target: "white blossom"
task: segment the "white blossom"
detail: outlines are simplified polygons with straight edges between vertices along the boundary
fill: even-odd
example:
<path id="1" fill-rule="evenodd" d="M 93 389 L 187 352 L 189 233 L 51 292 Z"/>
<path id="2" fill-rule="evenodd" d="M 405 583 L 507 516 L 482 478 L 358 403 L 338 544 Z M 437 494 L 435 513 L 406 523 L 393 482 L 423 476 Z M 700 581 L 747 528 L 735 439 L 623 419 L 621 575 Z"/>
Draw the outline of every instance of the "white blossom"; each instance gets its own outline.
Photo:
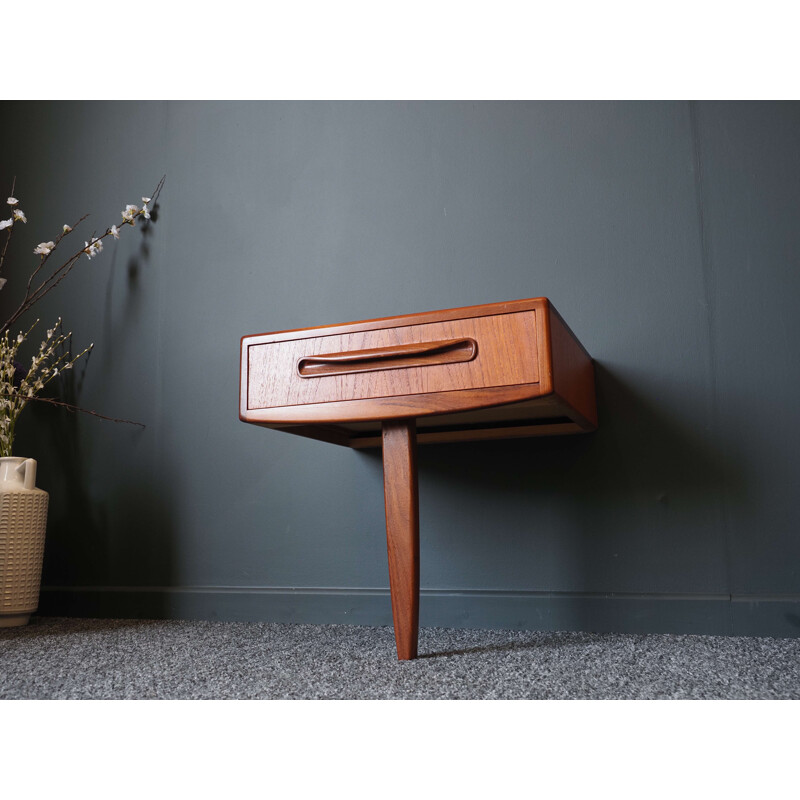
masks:
<path id="1" fill-rule="evenodd" d="M 19 202 L 17 198 L 13 197 L 8 197 L 7 202 L 8 205 L 15 205 Z"/>
<path id="2" fill-rule="evenodd" d="M 63 227 L 63 233 L 67 233 L 72 231 L 72 229 L 70 225 L 64 224 Z"/>
<path id="3" fill-rule="evenodd" d="M 139 208 L 135 205 L 131 204 L 128 204 L 123 212 L 121 212 L 124 221 L 133 224 L 134 218 L 139 212 Z"/>
<path id="4" fill-rule="evenodd" d="M 142 199 L 143 203 L 147 204 L 148 203 L 152 200 L 151 199 L 150 197 L 142 197 Z"/>
<path id="5" fill-rule="evenodd" d="M 27 219 L 23 211 L 19 209 L 14 209 L 13 213 L 13 217 L 18 220 L 22 221 L 23 223 L 27 223 Z"/>
<path id="6" fill-rule="evenodd" d="M 55 245 L 53 241 L 39 243 L 34 250 L 34 254 L 47 255 L 54 249 Z"/>
<path id="7" fill-rule="evenodd" d="M 142 210 L 142 214 L 145 219 L 150 219 L 150 214 L 146 202 L 143 206 Z"/>
<path id="8" fill-rule="evenodd" d="M 115 226 L 117 225 L 112 225 L 109 231 L 111 234 L 115 239 L 119 239 L 119 229 Z"/>
<path id="9" fill-rule="evenodd" d="M 13 225 L 13 220 L 14 219 L 10 218 L 6 220 L 0 220 L 0 230 L 3 230 Z"/>
<path id="10" fill-rule="evenodd" d="M 93 239 L 91 244 L 85 241 L 85 245 L 84 252 L 89 260 L 94 256 L 98 255 L 102 248 L 102 244 L 98 239 Z"/>

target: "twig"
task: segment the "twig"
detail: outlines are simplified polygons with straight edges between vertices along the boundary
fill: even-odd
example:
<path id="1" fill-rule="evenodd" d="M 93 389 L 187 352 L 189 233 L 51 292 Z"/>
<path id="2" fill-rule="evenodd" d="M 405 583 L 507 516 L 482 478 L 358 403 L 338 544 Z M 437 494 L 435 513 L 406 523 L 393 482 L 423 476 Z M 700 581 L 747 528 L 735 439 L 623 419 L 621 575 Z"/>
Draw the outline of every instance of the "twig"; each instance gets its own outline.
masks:
<path id="1" fill-rule="evenodd" d="M 145 429 L 146 425 L 142 423 L 134 421 L 106 416 L 92 410 L 82 408 L 72 404 L 50 398 L 33 395 L 25 400 L 28 401 L 38 401 L 65 408 L 71 413 L 76 411 L 88 414 L 107 421 L 123 423 L 134 425 Z M 0 393 L 1 397 L 13 397 L 17 395 L 12 393 Z"/>
<path id="2" fill-rule="evenodd" d="M 0 253 L 0 270 L 1 272 L 4 261 L 9 242 L 11 237 L 14 225 L 12 225 L 8 230 L 8 232 L 2 253 Z M 13 197 L 15 187 L 16 177 L 15 175 L 12 181 L 11 197 Z M 12 216 L 13 218 L 13 211 Z"/>
<path id="3" fill-rule="evenodd" d="M 25 301 L 31 296 L 30 289 L 34 278 L 44 266 L 50 256 L 55 251 L 55 247 L 50 253 L 41 258 L 40 263 L 30 276 L 26 288 Z M 90 215 L 86 214 L 81 217 L 76 223 L 74 223 L 71 229 L 72 230 L 76 227 Z M 65 230 L 56 237 L 56 246 L 66 234 Z M 67 263 L 77 258 L 81 254 L 77 254 L 69 259 Z M 66 264 L 54 272 L 54 275 L 64 268 Z M 33 299 L 31 306 L 35 301 Z"/>

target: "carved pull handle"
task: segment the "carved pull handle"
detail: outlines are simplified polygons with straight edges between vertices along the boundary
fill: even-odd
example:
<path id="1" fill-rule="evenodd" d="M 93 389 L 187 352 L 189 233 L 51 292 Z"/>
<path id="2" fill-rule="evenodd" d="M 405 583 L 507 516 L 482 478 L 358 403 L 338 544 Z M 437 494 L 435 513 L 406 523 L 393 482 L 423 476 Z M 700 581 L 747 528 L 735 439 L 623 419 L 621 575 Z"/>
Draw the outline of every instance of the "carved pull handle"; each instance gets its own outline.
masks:
<path id="1" fill-rule="evenodd" d="M 306 378 L 421 366 L 431 366 L 471 361 L 477 354 L 477 343 L 472 337 L 434 342 L 414 343 L 364 350 L 303 357 L 297 361 L 297 372 L 300 377 Z"/>

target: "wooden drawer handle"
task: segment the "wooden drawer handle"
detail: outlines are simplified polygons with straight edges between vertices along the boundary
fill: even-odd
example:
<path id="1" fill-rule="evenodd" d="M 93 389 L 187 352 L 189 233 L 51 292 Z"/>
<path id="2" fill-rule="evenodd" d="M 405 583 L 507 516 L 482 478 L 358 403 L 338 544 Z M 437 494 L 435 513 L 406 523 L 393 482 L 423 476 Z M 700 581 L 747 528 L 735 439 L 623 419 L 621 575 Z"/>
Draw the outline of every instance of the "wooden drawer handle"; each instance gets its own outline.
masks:
<path id="1" fill-rule="evenodd" d="M 405 344 L 380 348 L 303 357 L 297 361 L 297 372 L 300 377 L 306 378 L 423 366 L 431 366 L 470 361 L 476 357 L 478 348 L 476 340 L 470 338 L 443 341 Z"/>

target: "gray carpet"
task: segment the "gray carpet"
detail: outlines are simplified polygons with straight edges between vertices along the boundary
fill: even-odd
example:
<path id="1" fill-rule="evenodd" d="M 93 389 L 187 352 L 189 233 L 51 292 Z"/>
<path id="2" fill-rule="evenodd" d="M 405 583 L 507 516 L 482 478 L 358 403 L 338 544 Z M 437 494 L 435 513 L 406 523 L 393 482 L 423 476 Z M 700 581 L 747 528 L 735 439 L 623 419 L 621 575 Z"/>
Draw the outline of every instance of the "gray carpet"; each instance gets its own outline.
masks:
<path id="1" fill-rule="evenodd" d="M 420 632 L 420 659 L 410 662 L 396 661 L 392 628 L 183 621 L 101 620 L 34 617 L 27 628 L 0 629 L 0 699 L 659 699 L 800 699 L 800 639 L 462 630 L 427 628 Z"/>

